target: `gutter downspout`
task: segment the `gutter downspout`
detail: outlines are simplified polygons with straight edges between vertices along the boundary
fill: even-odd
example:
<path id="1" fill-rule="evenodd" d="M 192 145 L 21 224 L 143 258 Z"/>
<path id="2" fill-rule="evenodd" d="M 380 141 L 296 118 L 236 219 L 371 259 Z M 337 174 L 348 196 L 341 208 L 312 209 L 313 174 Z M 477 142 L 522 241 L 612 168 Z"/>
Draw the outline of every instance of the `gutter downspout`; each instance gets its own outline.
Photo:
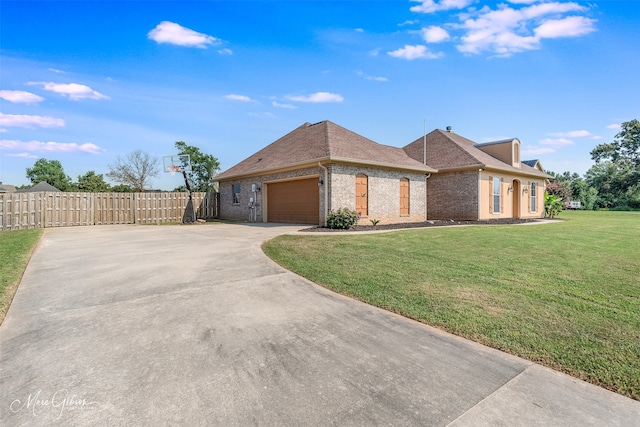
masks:
<path id="1" fill-rule="evenodd" d="M 328 202 L 328 184 L 329 186 L 328 177 L 328 169 L 320 162 L 318 162 L 318 166 L 324 171 L 324 207 L 323 226 L 327 227 L 327 222 Z"/>
<path id="2" fill-rule="evenodd" d="M 428 219 L 428 179 L 430 178 L 431 174 L 432 173 L 428 173 L 426 174 L 425 183 L 425 221 L 429 220 Z"/>

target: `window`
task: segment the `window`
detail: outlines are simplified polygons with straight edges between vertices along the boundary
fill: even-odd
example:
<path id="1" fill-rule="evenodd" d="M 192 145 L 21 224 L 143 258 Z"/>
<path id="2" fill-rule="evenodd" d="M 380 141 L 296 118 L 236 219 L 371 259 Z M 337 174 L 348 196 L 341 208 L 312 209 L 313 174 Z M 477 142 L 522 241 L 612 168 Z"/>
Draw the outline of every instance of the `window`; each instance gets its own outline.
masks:
<path id="1" fill-rule="evenodd" d="M 403 177 L 400 181 L 400 215 L 410 215 L 409 198 L 409 179 Z"/>
<path id="2" fill-rule="evenodd" d="M 493 180 L 493 213 L 495 213 L 499 214 L 501 211 L 501 178 L 497 177 L 494 177 Z"/>
<path id="3" fill-rule="evenodd" d="M 531 186 L 530 192 L 531 208 L 531 212 L 536 212 L 537 210 L 537 183 L 532 181 Z"/>
<path id="4" fill-rule="evenodd" d="M 233 184 L 232 187 L 233 204 L 239 204 L 240 202 L 240 184 Z"/>
<path id="5" fill-rule="evenodd" d="M 356 212 L 359 212 L 363 216 L 368 216 L 368 177 L 363 174 L 357 174 L 356 177 Z"/>

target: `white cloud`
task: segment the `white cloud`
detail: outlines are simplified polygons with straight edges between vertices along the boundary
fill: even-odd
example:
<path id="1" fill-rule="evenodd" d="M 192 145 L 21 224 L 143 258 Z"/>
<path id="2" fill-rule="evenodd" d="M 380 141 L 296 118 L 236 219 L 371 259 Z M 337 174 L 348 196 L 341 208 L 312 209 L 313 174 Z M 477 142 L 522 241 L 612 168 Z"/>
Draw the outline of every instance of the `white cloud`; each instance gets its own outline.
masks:
<path id="1" fill-rule="evenodd" d="M 4 156 L 11 157 L 28 158 L 31 159 L 37 159 L 39 156 L 24 152 L 22 153 L 8 153 L 4 154 Z"/>
<path id="2" fill-rule="evenodd" d="M 397 25 L 399 26 L 414 25 L 419 23 L 419 20 L 407 20 L 403 22 Z"/>
<path id="3" fill-rule="evenodd" d="M 233 51 L 231 49 L 227 48 L 223 48 L 223 49 L 218 50 L 218 53 L 222 55 L 233 55 Z"/>
<path id="4" fill-rule="evenodd" d="M 356 32 L 363 33 L 366 31 L 362 28 L 356 28 L 354 31 Z"/>
<path id="5" fill-rule="evenodd" d="M 585 130 L 578 130 L 576 131 L 563 132 L 549 133 L 548 135 L 553 137 L 564 138 L 585 138 L 600 139 L 600 137 L 589 132 Z"/>
<path id="6" fill-rule="evenodd" d="M 294 105 L 288 104 L 278 103 L 277 101 L 273 101 L 272 104 L 274 107 L 286 109 L 297 109 L 298 107 Z"/>
<path id="7" fill-rule="evenodd" d="M 458 9 L 462 9 L 470 5 L 474 0 L 440 0 L 439 2 L 436 0 L 410 0 L 412 1 L 421 3 L 419 4 L 421 5 L 413 6 L 409 9 L 413 12 L 420 13 L 432 13 L 444 10 Z"/>
<path id="8" fill-rule="evenodd" d="M 59 127 L 63 127 L 65 124 L 64 120 L 47 116 L 25 115 L 17 115 L 0 113 L 0 126 L 29 128 L 40 127 L 46 128 Z"/>
<path id="9" fill-rule="evenodd" d="M 607 129 L 610 129 L 617 130 L 621 129 L 621 124 L 614 123 L 616 124 L 611 124 L 607 126 Z"/>
<path id="10" fill-rule="evenodd" d="M 422 36 L 426 43 L 439 43 L 450 39 L 450 35 L 444 28 L 437 26 L 430 26 L 422 29 Z"/>
<path id="11" fill-rule="evenodd" d="M 274 119 L 278 117 L 274 114 L 270 112 L 251 112 L 246 114 L 250 115 L 248 116 L 259 118 L 261 118 Z"/>
<path id="12" fill-rule="evenodd" d="M 442 52 L 436 53 L 431 52 L 426 46 L 422 45 L 417 45 L 413 46 L 409 45 L 405 45 L 405 46 L 394 51 L 388 52 L 389 55 L 394 57 L 408 60 L 421 59 L 436 59 L 441 57 L 444 55 Z"/>
<path id="13" fill-rule="evenodd" d="M 92 154 L 98 154 L 105 151 L 107 151 L 96 145 L 91 143 L 78 144 L 74 143 L 43 142 L 37 141 L 30 141 L 26 142 L 14 140 L 0 140 L 0 149 L 31 152 L 80 152 Z"/>
<path id="14" fill-rule="evenodd" d="M 16 90 L 0 90 L 0 98 L 1 98 L 13 103 L 32 104 L 38 103 L 44 100 L 44 98 L 29 92 Z"/>
<path id="15" fill-rule="evenodd" d="M 297 102 L 314 103 L 326 103 L 341 102 L 345 99 L 341 95 L 328 92 L 318 92 L 313 94 L 307 95 L 289 95 L 285 97 L 288 100 Z"/>
<path id="16" fill-rule="evenodd" d="M 552 148 L 548 148 L 544 147 L 546 148 L 534 148 L 523 150 L 521 154 L 524 156 L 534 156 L 548 154 L 554 153 L 556 150 Z"/>
<path id="17" fill-rule="evenodd" d="M 565 138 L 553 138 L 555 139 L 547 138 L 549 139 L 544 139 L 539 142 L 541 145 L 560 146 L 565 146 L 574 145 L 574 143 L 572 140 Z"/>
<path id="18" fill-rule="evenodd" d="M 559 18 L 559 15 L 570 12 L 582 12 L 588 9 L 574 2 L 546 2 L 515 9 L 504 4 L 493 10 L 486 6 L 473 15 L 466 15 L 460 28 L 466 32 L 461 38 L 462 43 L 456 47 L 460 52 L 471 54 L 478 54 L 484 51 L 494 52 L 497 56 L 508 57 L 515 53 L 530 50 L 539 49 L 543 38 L 574 37 L 587 34 L 595 30 L 594 26 L 595 20 L 580 16 L 574 16 Z M 532 2 L 515 2 L 522 4 L 528 4 Z"/>
<path id="19" fill-rule="evenodd" d="M 64 74 L 65 72 L 65 71 L 53 68 L 48 68 L 48 70 L 55 73 Z"/>
<path id="20" fill-rule="evenodd" d="M 546 21 L 541 25 L 535 29 L 535 34 L 539 37 L 544 38 L 575 37 L 588 34 L 595 31 L 594 25 L 595 20 L 580 16 L 571 16 L 561 19 L 551 19 Z"/>
<path id="21" fill-rule="evenodd" d="M 373 81 L 385 82 L 388 81 L 388 78 L 380 76 L 372 76 L 365 73 L 361 71 L 356 71 L 356 74 L 366 80 Z"/>
<path id="22" fill-rule="evenodd" d="M 535 3 L 540 1 L 542 0 L 506 0 L 510 3 L 517 4 L 530 4 Z"/>
<path id="23" fill-rule="evenodd" d="M 56 93 L 67 96 L 72 100 L 80 100 L 85 98 L 98 100 L 103 99 L 110 99 L 110 98 L 96 91 L 85 85 L 74 83 L 66 84 L 62 84 L 50 82 L 28 82 L 27 85 L 42 85 L 44 89 Z"/>
<path id="24" fill-rule="evenodd" d="M 243 102 L 253 102 L 253 101 L 250 97 L 243 95 L 233 94 L 229 94 L 225 96 L 226 99 Z"/>
<path id="25" fill-rule="evenodd" d="M 209 45 L 216 45 L 222 42 L 218 39 L 209 35 L 197 32 L 193 30 L 183 27 L 179 24 L 167 21 L 163 21 L 148 33 L 148 38 L 157 42 L 158 43 L 165 43 L 189 47 L 205 48 Z"/>

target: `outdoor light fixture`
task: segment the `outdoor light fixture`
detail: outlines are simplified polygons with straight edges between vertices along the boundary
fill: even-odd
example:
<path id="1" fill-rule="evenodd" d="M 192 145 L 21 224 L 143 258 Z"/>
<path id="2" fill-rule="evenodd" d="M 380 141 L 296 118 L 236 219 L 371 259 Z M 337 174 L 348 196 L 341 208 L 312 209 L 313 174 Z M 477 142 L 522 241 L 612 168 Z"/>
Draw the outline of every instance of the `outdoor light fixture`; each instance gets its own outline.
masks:
<path id="1" fill-rule="evenodd" d="M 523 188 L 523 193 L 528 193 L 528 188 L 526 187 Z"/>
<path id="2" fill-rule="evenodd" d="M 513 186 L 511 183 L 508 188 L 509 193 L 510 192 L 513 192 L 514 188 L 513 190 Z"/>
<path id="3" fill-rule="evenodd" d="M 320 178 L 318 181 L 318 186 L 322 186 L 324 184 L 323 179 Z"/>

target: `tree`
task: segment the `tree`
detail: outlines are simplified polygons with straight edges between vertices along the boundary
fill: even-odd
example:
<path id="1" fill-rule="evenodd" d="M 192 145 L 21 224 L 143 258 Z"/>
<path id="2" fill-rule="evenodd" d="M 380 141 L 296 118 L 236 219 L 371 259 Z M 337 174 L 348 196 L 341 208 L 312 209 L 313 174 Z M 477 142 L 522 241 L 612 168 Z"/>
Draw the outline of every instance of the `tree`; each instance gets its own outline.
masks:
<path id="1" fill-rule="evenodd" d="M 568 203 L 572 198 L 572 193 L 571 188 L 569 183 L 565 181 L 560 181 L 556 180 L 548 184 L 546 188 L 548 193 L 552 194 L 563 200 Z"/>
<path id="2" fill-rule="evenodd" d="M 212 180 L 219 170 L 220 166 L 217 158 L 212 155 L 202 153 L 198 147 L 188 145 L 182 141 L 177 141 L 174 146 L 180 152 L 177 154 L 186 154 L 190 155 L 192 171 L 186 173 L 188 179 L 191 187 L 192 191 L 214 191 Z"/>
<path id="3" fill-rule="evenodd" d="M 78 191 L 87 192 L 110 192 L 110 184 L 104 181 L 103 174 L 96 174 L 95 171 L 89 171 L 83 175 L 78 176 L 78 180 L 77 185 Z"/>
<path id="4" fill-rule="evenodd" d="M 621 124 L 621 130 L 614 138 L 614 142 L 598 145 L 591 152 L 591 157 L 596 163 L 587 173 L 586 177 L 589 184 L 597 189 L 599 196 L 596 203 L 601 207 L 640 207 L 640 157 L 640 122 L 636 119 Z"/>
<path id="5" fill-rule="evenodd" d="M 125 184 L 121 184 L 111 187 L 111 192 L 126 193 L 130 193 L 134 192 L 132 188 L 129 186 Z"/>
<path id="6" fill-rule="evenodd" d="M 109 171 L 106 175 L 112 180 L 121 184 L 125 184 L 131 187 L 135 192 L 141 192 L 149 188 L 151 178 L 159 176 L 160 168 L 158 159 L 140 150 L 137 150 L 128 154 L 126 158 L 117 157 L 115 163 L 109 165 Z"/>
<path id="7" fill-rule="evenodd" d="M 544 198 L 545 213 L 545 217 L 553 218 L 558 215 L 562 212 L 563 204 L 562 200 L 555 195 L 549 193 L 545 191 Z"/>
<path id="8" fill-rule="evenodd" d="M 67 191 L 72 187 L 71 178 L 67 175 L 66 175 L 61 164 L 58 160 L 48 160 L 44 158 L 37 160 L 32 168 L 26 168 L 26 177 L 34 184 L 44 181 L 62 191 Z"/>

